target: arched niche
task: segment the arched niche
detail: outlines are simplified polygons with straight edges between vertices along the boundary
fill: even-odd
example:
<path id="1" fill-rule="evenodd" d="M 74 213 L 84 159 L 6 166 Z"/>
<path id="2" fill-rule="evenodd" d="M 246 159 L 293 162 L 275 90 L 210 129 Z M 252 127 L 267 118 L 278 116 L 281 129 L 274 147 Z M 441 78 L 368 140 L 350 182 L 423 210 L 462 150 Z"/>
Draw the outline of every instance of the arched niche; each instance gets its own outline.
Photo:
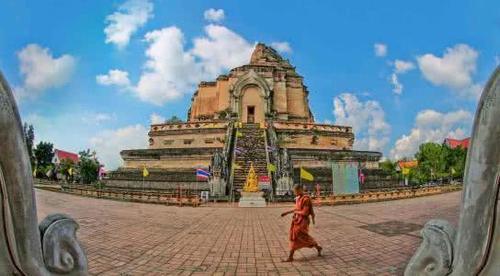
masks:
<path id="1" fill-rule="evenodd" d="M 265 114 L 271 111 L 270 100 L 271 90 L 266 81 L 252 70 L 251 69 L 248 73 L 240 77 L 238 81 L 231 87 L 231 110 L 238 115 L 238 120 L 247 123 L 249 120 L 249 112 L 251 112 L 251 107 L 254 107 L 254 123 L 265 121 Z"/>

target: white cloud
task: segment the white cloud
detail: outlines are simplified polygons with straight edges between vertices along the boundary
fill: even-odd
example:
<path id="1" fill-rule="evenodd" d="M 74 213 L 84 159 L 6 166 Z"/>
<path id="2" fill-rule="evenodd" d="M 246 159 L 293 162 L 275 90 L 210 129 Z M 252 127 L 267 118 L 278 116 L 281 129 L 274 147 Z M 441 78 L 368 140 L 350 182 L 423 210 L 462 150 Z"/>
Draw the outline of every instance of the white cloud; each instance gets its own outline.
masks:
<path id="1" fill-rule="evenodd" d="M 417 61 L 420 69 L 425 79 L 438 86 L 444 86 L 452 89 L 457 95 L 469 98 L 476 98 L 479 96 L 480 86 L 473 83 L 472 75 L 476 72 L 476 64 L 479 53 L 474 49 L 466 44 L 457 44 L 451 48 L 447 48 L 442 57 L 439 57 L 432 54 L 427 54 L 417 57 Z"/>
<path id="2" fill-rule="evenodd" d="M 184 35 L 180 29 L 174 26 L 148 32 L 145 36 L 145 41 L 149 44 L 146 51 L 147 58 L 137 85 L 131 85 L 129 90 L 141 100 L 157 105 L 161 105 L 181 97 L 186 93 L 191 93 L 197 83 L 202 80 L 214 78 L 226 70 L 248 63 L 254 46 L 238 34 L 223 26 L 210 24 L 205 27 L 205 36 L 199 37 L 193 40 L 193 48 L 185 49 L 185 42 Z M 117 85 L 128 82 L 128 74 L 120 70 L 118 78 L 112 78 L 111 71 L 106 75 L 100 75 L 96 78 L 99 83 L 109 85 Z M 111 81 L 117 79 L 121 81 Z"/>
<path id="3" fill-rule="evenodd" d="M 398 74 L 401 74 L 414 69 L 415 67 L 415 66 L 412 62 L 400 60 L 396 59 L 394 62 L 394 66 L 395 68 L 394 72 Z"/>
<path id="4" fill-rule="evenodd" d="M 402 94 L 403 89 L 403 85 L 399 82 L 398 75 L 395 73 L 393 73 L 392 72 L 390 81 L 393 86 L 394 86 L 392 91 L 396 94 L 398 95 Z"/>
<path id="5" fill-rule="evenodd" d="M 388 48 L 386 44 L 379 43 L 375 43 L 374 46 L 374 50 L 375 56 L 379 57 L 383 57 L 387 55 Z"/>
<path id="6" fill-rule="evenodd" d="M 400 60 L 396 59 L 393 64 L 394 67 L 393 72 L 391 75 L 390 82 L 393 86 L 393 92 L 398 95 L 402 94 L 404 86 L 403 85 L 399 80 L 399 75 L 404 74 L 409 71 L 415 69 L 415 65 L 412 62 Z"/>
<path id="7" fill-rule="evenodd" d="M 221 9 L 217 9 L 211 8 L 209 9 L 204 11 L 204 18 L 209 21 L 215 22 L 219 22 L 222 21 L 225 17 L 224 10 Z"/>
<path id="8" fill-rule="evenodd" d="M 33 98 L 38 96 L 47 89 L 60 87 L 66 84 L 70 79 L 76 65 L 76 59 L 70 55 L 65 54 L 57 58 L 53 57 L 48 48 L 43 48 L 36 44 L 29 44 L 19 52 L 17 54 L 20 64 L 20 72 L 24 79 L 22 86 L 15 87 L 16 98 L 21 99 L 26 97 Z"/>
<path id="9" fill-rule="evenodd" d="M 385 120 L 385 112 L 377 101 L 367 100 L 369 101 L 360 101 L 353 93 L 344 93 L 334 98 L 334 108 L 333 112 L 335 117 L 335 124 L 352 126 L 356 136 L 354 147 L 356 149 L 365 150 L 382 151 L 389 141 L 389 136 L 391 129 L 390 125 Z"/>
<path id="10" fill-rule="evenodd" d="M 111 170 L 115 169 L 123 163 L 119 153 L 124 149 L 130 149 L 147 148 L 147 135 L 148 129 L 142 125 L 138 124 L 112 130 L 105 130 L 100 132 L 89 140 L 89 144 L 96 150 L 97 156 L 100 161 L 105 164 L 107 170 Z"/>
<path id="11" fill-rule="evenodd" d="M 472 121 L 472 115 L 470 112 L 463 110 L 459 110 L 446 113 L 441 113 L 434 110 L 423 110 L 417 114 L 414 127 L 411 129 L 409 134 L 402 135 L 395 143 L 394 147 L 390 152 L 391 158 L 398 160 L 405 157 L 412 157 L 416 152 L 420 144 L 427 142 L 432 142 L 441 143 L 445 138 L 450 137 L 458 139 L 465 138 L 470 132 L 470 128 Z"/>
<path id="12" fill-rule="evenodd" d="M 100 75 L 96 76 L 96 82 L 99 84 L 107 86 L 114 85 L 125 88 L 129 88 L 131 84 L 129 79 L 128 76 L 128 72 L 123 71 L 115 69 L 108 71 L 108 74 Z"/>
<path id="13" fill-rule="evenodd" d="M 135 91 L 138 97 L 143 101 L 161 105 L 168 101 L 179 98 L 200 79 L 200 70 L 199 66 L 195 61 L 195 57 L 184 49 L 184 36 L 180 29 L 176 27 L 168 27 L 162 29 L 153 31 L 146 34 L 145 38 L 149 45 L 146 51 L 147 60 L 144 67 L 145 68 L 140 78 Z"/>
<path id="14" fill-rule="evenodd" d="M 288 42 L 273 42 L 272 41 L 271 46 L 279 52 L 282 53 L 292 53 L 292 49 Z"/>
<path id="15" fill-rule="evenodd" d="M 165 122 L 166 121 L 165 117 L 162 116 L 156 113 L 152 113 L 150 116 L 151 125 L 152 124 L 161 124 Z"/>
<path id="16" fill-rule="evenodd" d="M 102 113 L 98 113 L 86 112 L 81 118 L 82 122 L 86 124 L 93 125 L 98 125 L 111 121 L 116 120 L 117 117 L 116 114 Z"/>
<path id="17" fill-rule="evenodd" d="M 254 46 L 238 34 L 223 26 L 211 24 L 205 27 L 206 36 L 194 39 L 194 47 L 190 52 L 195 56 L 201 60 L 201 65 L 204 73 L 211 77 L 213 77 L 225 70 L 242 65 L 249 62 Z"/>
<path id="18" fill-rule="evenodd" d="M 108 24 L 104 30 L 106 37 L 105 43 L 112 43 L 121 48 L 125 47 L 129 42 L 131 36 L 151 18 L 153 17 L 153 3 L 147 0 L 129 0 L 118 7 L 118 11 L 111 14 L 106 17 L 106 21 Z"/>

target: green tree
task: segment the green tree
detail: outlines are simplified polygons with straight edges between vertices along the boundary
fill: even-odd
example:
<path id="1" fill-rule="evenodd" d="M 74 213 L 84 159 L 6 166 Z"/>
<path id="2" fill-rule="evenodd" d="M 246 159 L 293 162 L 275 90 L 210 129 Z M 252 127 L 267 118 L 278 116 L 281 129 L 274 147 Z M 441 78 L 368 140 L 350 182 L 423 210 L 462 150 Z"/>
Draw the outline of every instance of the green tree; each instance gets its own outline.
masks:
<path id="1" fill-rule="evenodd" d="M 467 155 L 467 150 L 460 147 L 452 148 L 448 147 L 447 145 L 443 145 L 443 149 L 445 162 L 445 171 L 455 178 L 455 177 L 462 178 L 464 173 L 466 157 Z"/>
<path id="2" fill-rule="evenodd" d="M 175 116 L 173 116 L 169 119 L 166 120 L 166 123 L 182 123 L 183 121 L 183 120 L 174 115 Z"/>
<path id="3" fill-rule="evenodd" d="M 391 161 L 392 160 L 387 159 L 387 160 L 380 162 L 379 165 L 380 169 L 385 173 L 389 175 L 393 175 L 397 174 L 396 167 L 396 163 Z"/>
<path id="4" fill-rule="evenodd" d="M 69 172 L 71 168 L 72 169 L 74 174 L 75 169 L 75 165 L 76 165 L 73 160 L 65 158 L 66 159 L 62 159 L 59 166 L 59 173 L 63 174 L 66 178 L 67 179 L 69 179 L 71 176 Z"/>
<path id="5" fill-rule="evenodd" d="M 442 145 L 435 143 L 425 143 L 420 145 L 419 150 L 415 155 L 415 157 L 418 161 L 418 174 L 422 181 L 427 181 L 439 177 L 445 172 L 446 166 L 445 160 L 444 156 L 445 156 Z"/>
<path id="6" fill-rule="evenodd" d="M 34 126 L 30 124 L 24 123 L 23 128 L 24 135 L 27 147 L 28 155 L 29 156 L 32 167 L 34 167 L 35 163 L 34 151 L 33 149 L 35 136 L 34 131 Z"/>
<path id="7" fill-rule="evenodd" d="M 81 179 L 84 184 L 89 184 L 96 181 L 98 177 L 98 171 L 100 165 L 95 156 L 95 152 L 92 152 L 88 149 L 83 151 L 79 152 L 79 163 L 78 165 Z"/>
<path id="8" fill-rule="evenodd" d="M 37 144 L 36 148 L 34 150 L 34 156 L 38 167 L 40 168 L 44 168 L 52 165 L 52 160 L 54 156 L 53 148 L 53 144 L 48 142 L 43 142 L 42 140 L 41 142 Z"/>

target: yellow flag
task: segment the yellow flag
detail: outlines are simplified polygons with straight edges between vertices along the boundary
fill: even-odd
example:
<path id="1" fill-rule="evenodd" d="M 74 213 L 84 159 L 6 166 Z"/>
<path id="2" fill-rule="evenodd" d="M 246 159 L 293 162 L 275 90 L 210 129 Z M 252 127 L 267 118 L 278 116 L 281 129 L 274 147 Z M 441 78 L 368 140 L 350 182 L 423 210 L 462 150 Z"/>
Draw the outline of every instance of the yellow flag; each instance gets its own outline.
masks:
<path id="1" fill-rule="evenodd" d="M 145 166 L 144 165 L 143 172 L 143 177 L 148 177 L 149 175 L 149 171 L 147 170 Z"/>
<path id="2" fill-rule="evenodd" d="M 239 132 L 241 131 L 236 131 L 236 136 L 239 137 L 243 137 L 243 133 Z"/>
<path id="3" fill-rule="evenodd" d="M 408 175 L 410 172 L 410 168 L 403 168 L 402 173 L 404 175 Z"/>
<path id="4" fill-rule="evenodd" d="M 276 172 L 276 166 L 274 165 L 275 164 L 269 163 L 267 167 L 268 169 L 269 170 L 267 171 Z"/>
<path id="5" fill-rule="evenodd" d="M 302 168 L 300 168 L 300 178 L 307 180 L 312 181 L 314 180 L 314 176 L 310 173 L 304 169 Z"/>
<path id="6" fill-rule="evenodd" d="M 70 167 L 68 170 L 68 173 L 69 175 L 73 175 L 73 168 Z"/>
<path id="7" fill-rule="evenodd" d="M 456 173 L 456 170 L 453 168 L 451 168 L 451 173 L 454 174 Z"/>

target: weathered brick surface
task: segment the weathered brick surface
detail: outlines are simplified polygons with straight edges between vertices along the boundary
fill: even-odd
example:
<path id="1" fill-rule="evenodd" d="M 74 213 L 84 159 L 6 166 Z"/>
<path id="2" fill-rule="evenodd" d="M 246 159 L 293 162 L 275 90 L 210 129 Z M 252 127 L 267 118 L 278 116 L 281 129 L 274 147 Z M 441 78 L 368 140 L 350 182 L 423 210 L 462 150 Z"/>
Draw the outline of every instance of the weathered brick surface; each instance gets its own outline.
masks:
<path id="1" fill-rule="evenodd" d="M 286 257 L 288 247 L 287 234 L 290 218 L 280 218 L 279 214 L 288 207 L 283 206 L 264 208 L 229 208 L 224 205 L 197 208 L 154 205 L 94 199 L 46 191 L 37 190 L 38 212 L 40 219 L 53 212 L 68 213 L 80 223 L 79 237 L 88 254 L 90 272 L 94 275 L 386 275 L 400 275 L 406 263 L 420 242 L 419 231 L 413 230 L 415 224 L 423 225 L 430 218 L 445 218 L 456 224 L 461 193 L 457 192 L 411 199 L 354 205 L 317 207 L 317 225 L 311 227 L 311 234 L 324 246 L 324 257 L 316 257 L 313 250 L 307 249 L 297 252 L 295 264 L 281 263 L 281 259 Z M 401 227 L 395 230 L 387 227 Z M 384 227 L 374 231 L 377 226 Z"/>

